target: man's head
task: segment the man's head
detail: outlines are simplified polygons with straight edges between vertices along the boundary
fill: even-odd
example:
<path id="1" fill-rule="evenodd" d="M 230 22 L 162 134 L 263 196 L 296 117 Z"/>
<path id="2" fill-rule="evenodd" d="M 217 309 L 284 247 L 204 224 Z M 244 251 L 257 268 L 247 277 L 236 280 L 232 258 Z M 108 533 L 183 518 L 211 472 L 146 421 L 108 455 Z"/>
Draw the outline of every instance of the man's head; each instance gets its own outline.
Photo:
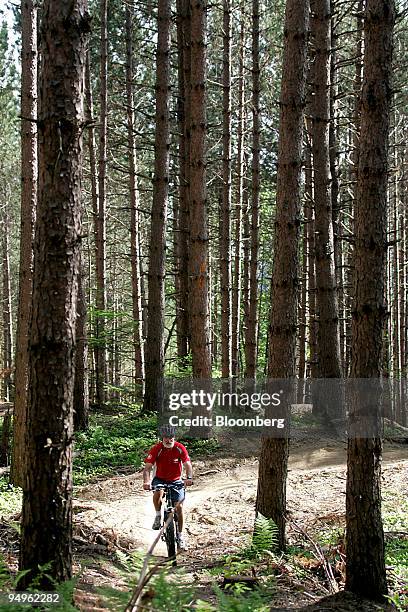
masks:
<path id="1" fill-rule="evenodd" d="M 174 446 L 175 440 L 175 434 L 176 432 L 175 427 L 169 425 L 165 425 L 160 428 L 159 432 L 162 439 L 163 445 L 167 448 L 171 448 Z"/>

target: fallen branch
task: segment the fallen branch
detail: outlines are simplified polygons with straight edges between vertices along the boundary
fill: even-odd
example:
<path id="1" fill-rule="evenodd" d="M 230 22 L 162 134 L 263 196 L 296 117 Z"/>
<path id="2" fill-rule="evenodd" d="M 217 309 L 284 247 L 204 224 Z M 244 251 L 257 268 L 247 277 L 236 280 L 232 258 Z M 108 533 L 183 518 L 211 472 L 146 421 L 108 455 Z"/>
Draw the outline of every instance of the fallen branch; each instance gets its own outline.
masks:
<path id="1" fill-rule="evenodd" d="M 312 544 L 315 551 L 315 555 L 317 559 L 321 562 L 328 582 L 331 593 L 336 593 L 339 591 L 339 587 L 336 580 L 335 580 L 331 566 L 329 562 L 326 558 L 319 544 L 312 539 L 307 532 L 298 525 L 295 521 L 287 519 L 287 517 L 285 517 L 286 522 L 292 525 L 296 531 L 301 534 Z"/>
<path id="2" fill-rule="evenodd" d="M 136 612 L 144 607 L 140 605 L 140 601 L 143 589 L 159 567 L 163 566 L 167 562 L 158 562 L 148 573 L 147 571 L 149 559 L 152 557 L 153 552 L 163 533 L 173 518 L 174 511 L 170 511 L 168 516 L 164 524 L 159 531 L 155 539 L 149 549 L 144 559 L 138 582 L 132 593 L 131 598 L 125 609 L 125 612 Z"/>

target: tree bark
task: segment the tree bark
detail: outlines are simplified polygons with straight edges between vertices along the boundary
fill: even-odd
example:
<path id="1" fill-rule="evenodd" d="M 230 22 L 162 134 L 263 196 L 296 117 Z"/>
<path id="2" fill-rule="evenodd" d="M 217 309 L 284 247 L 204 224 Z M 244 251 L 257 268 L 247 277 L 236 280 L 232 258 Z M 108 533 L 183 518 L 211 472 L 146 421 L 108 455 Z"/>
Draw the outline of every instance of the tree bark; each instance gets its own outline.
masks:
<path id="1" fill-rule="evenodd" d="M 97 343 L 95 351 L 96 383 L 96 402 L 99 407 L 103 407 L 106 398 L 105 387 L 107 380 L 107 365 L 105 331 L 106 290 L 106 182 L 107 160 L 107 105 L 108 101 L 107 90 L 107 61 L 108 44 L 107 21 L 107 0 L 100 0 L 100 15 L 101 19 L 100 42 L 100 117 L 99 140 L 98 183 L 98 200 L 96 245 L 96 331 Z"/>
<path id="2" fill-rule="evenodd" d="M 351 374 L 353 378 L 379 378 L 381 371 L 383 332 L 386 315 L 384 304 L 384 277 L 386 257 L 388 142 L 390 108 L 392 97 L 391 85 L 393 28 L 395 16 L 393 0 L 367 0 L 365 12 L 364 71 L 361 103 L 361 128 L 355 222 L 355 275 L 354 279 L 355 301 L 352 325 L 352 355 Z M 371 436 L 367 425 L 367 438 L 356 437 L 354 427 L 365 427 L 370 416 L 377 423 L 380 410 L 376 402 L 370 404 L 371 415 L 364 417 L 360 411 L 366 399 L 355 394 L 350 412 L 350 438 L 348 443 L 347 480 L 346 499 L 347 549 L 346 589 L 372 599 L 381 599 L 387 592 L 384 552 L 384 538 L 381 517 L 381 497 L 380 488 L 382 444 L 377 435 Z"/>
<path id="3" fill-rule="evenodd" d="M 231 351 L 232 347 L 231 324 L 231 298 L 232 294 L 231 281 L 231 28 L 231 13 L 230 0 L 223 0 L 223 126 L 223 158 L 222 181 L 222 200 L 220 220 L 220 268 L 221 302 L 221 366 L 222 378 L 231 378 Z"/>
<path id="4" fill-rule="evenodd" d="M 14 353 L 13 342 L 12 313 L 10 268 L 9 245 L 10 220 L 9 210 L 5 209 L 3 213 L 2 262 L 2 302 L 3 336 L 3 367 L 0 375 L 2 383 L 2 396 L 6 402 L 12 402 L 12 388 L 11 381 L 13 353 Z M 3 416 L 1 443 L 0 446 L 0 466 L 9 466 L 10 452 L 11 414 L 9 409 Z"/>
<path id="5" fill-rule="evenodd" d="M 168 200 L 169 170 L 169 104 L 170 82 L 170 37 L 171 15 L 171 0 L 159 0 L 158 9 L 158 34 L 156 68 L 156 107 L 155 162 L 151 229 L 149 251 L 148 286 L 148 316 L 146 350 L 146 379 L 145 383 L 144 412 L 152 412 L 161 407 L 162 398 L 161 393 L 161 385 L 164 374 L 164 293 L 166 250 L 166 223 Z"/>
<path id="6" fill-rule="evenodd" d="M 244 134 L 245 124 L 244 101 L 245 86 L 244 73 L 245 47 L 245 22 L 242 5 L 241 10 L 241 25 L 239 55 L 238 101 L 237 152 L 237 179 L 235 213 L 235 249 L 233 275 L 232 300 L 232 355 L 231 359 L 232 363 L 232 376 L 237 376 L 239 372 L 239 352 L 240 334 L 241 328 L 240 324 L 241 318 L 240 308 L 241 304 L 241 285 L 242 249 L 241 245 L 242 223 L 243 195 L 244 171 Z"/>
<path id="7" fill-rule="evenodd" d="M 189 269 L 190 283 L 189 300 L 191 327 L 191 345 L 193 378 L 207 379 L 211 377 L 211 362 L 208 291 L 208 240 L 207 217 L 206 173 L 205 147 L 207 126 L 205 101 L 206 95 L 206 0 L 190 0 L 191 24 L 191 68 L 189 121 L 190 135 L 190 166 L 189 170 L 190 188 L 189 193 L 190 207 L 189 211 L 190 231 L 190 246 Z"/>
<path id="8" fill-rule="evenodd" d="M 11 376 L 13 356 L 14 352 L 13 339 L 13 326 L 11 292 L 10 261 L 10 242 L 9 238 L 11 226 L 10 219 L 10 213 L 8 209 L 5 209 L 2 214 L 3 218 L 2 255 L 2 308 L 3 330 L 3 369 L 10 373 L 3 377 L 3 396 L 5 402 L 12 402 Z"/>
<path id="9" fill-rule="evenodd" d="M 25 437 L 28 383 L 28 346 L 29 324 L 32 294 L 32 276 L 34 228 L 37 200 L 37 90 L 37 3 L 33 0 L 22 0 L 21 5 L 22 39 L 21 64 L 21 216 L 20 243 L 19 298 L 17 326 L 15 368 L 15 402 L 13 422 L 13 449 L 10 479 L 15 485 L 22 486 L 24 479 L 25 461 Z"/>
<path id="10" fill-rule="evenodd" d="M 92 216 L 93 218 L 93 233 L 95 249 L 95 263 L 97 259 L 98 229 L 98 204 L 99 200 L 96 155 L 95 134 L 93 110 L 93 100 L 90 67 L 90 51 L 88 50 L 86 62 L 85 75 L 85 90 L 86 112 L 87 120 L 89 123 L 87 138 L 87 145 L 89 157 L 89 166 L 91 189 Z M 90 402 L 97 403 L 96 385 L 97 355 L 99 347 L 95 346 L 91 354 L 90 383 Z M 97 337 L 97 321 L 95 316 L 92 322 L 95 337 Z M 93 298 L 90 293 L 89 302 Z M 89 253 L 89 262 L 92 256 Z"/>
<path id="11" fill-rule="evenodd" d="M 312 0 L 311 5 L 311 31 L 314 48 L 313 75 L 313 93 L 311 106 L 312 124 L 312 143 L 314 178 L 316 285 L 316 301 L 318 318 L 317 337 L 319 378 L 340 378 L 342 374 L 340 352 L 337 290 L 335 272 L 331 182 L 329 138 L 330 114 L 330 73 L 331 25 L 330 0 Z"/>
<path id="12" fill-rule="evenodd" d="M 76 350 L 75 373 L 74 400 L 74 431 L 84 431 L 88 428 L 89 416 L 89 392 L 88 369 L 88 350 L 87 327 L 87 307 L 84 289 L 84 275 L 81 261 L 79 265 L 78 286 L 77 313 L 76 324 Z"/>
<path id="13" fill-rule="evenodd" d="M 176 249 L 176 271 L 177 317 L 176 323 L 177 329 L 177 353 L 180 370 L 185 370 L 187 366 L 187 358 L 189 350 L 189 307 L 188 303 L 189 295 L 188 261 L 189 257 L 189 162 L 188 134 L 189 130 L 186 119 L 189 113 L 189 84 L 191 76 L 190 55 L 190 32 L 191 26 L 189 14 L 189 0 L 177 0 L 177 42 L 178 64 L 178 93 L 177 102 L 179 133 L 179 197 L 175 245 Z"/>
<path id="14" fill-rule="evenodd" d="M 137 179 L 137 165 L 136 146 L 134 134 L 135 124 L 134 105 L 133 82 L 134 73 L 133 66 L 133 19 L 134 5 L 132 0 L 126 7 L 126 82 L 128 149 L 129 161 L 129 183 L 131 212 L 130 217 L 131 256 L 132 290 L 133 338 L 135 386 L 142 384 L 144 379 L 144 360 L 142 326 L 141 273 L 140 248 L 139 207 L 139 199 Z"/>
<path id="15" fill-rule="evenodd" d="M 252 0 L 252 115 L 253 119 L 252 136 L 252 191 L 251 214 L 251 227 L 250 276 L 248 319 L 246 325 L 246 341 L 245 345 L 246 361 L 245 377 L 250 378 L 256 378 L 257 349 L 258 301 L 258 283 L 257 278 L 259 242 L 259 208 L 260 186 L 260 104 L 259 99 L 260 95 L 259 40 L 260 36 L 259 29 L 259 0 Z"/>
<path id="16" fill-rule="evenodd" d="M 306 71 L 307 36 L 309 17 L 309 0 L 287 0 L 284 30 L 284 51 L 281 90 L 276 209 L 274 254 L 269 332 L 268 373 L 269 378 L 292 378 L 295 374 L 296 356 L 297 304 L 299 235 L 301 204 L 300 190 Z M 256 510 L 264 515 L 273 519 L 279 530 L 279 547 L 284 548 L 285 536 L 286 489 L 288 452 L 288 439 L 273 439 L 263 437 L 261 444 Z"/>
<path id="17" fill-rule="evenodd" d="M 84 75 L 87 39 L 90 26 L 86 0 L 46 0 L 43 5 L 42 68 L 40 83 L 38 212 L 34 250 L 33 304 L 30 328 L 29 359 L 30 364 L 26 446 L 27 464 L 23 498 L 20 569 L 29 571 L 19 580 L 19 588 L 25 588 L 39 573 L 38 565 L 50 564 L 46 571 L 39 576 L 39 588 L 54 589 L 50 577 L 58 582 L 70 579 L 72 574 L 72 455 L 76 312 L 81 234 L 81 191 Z"/>

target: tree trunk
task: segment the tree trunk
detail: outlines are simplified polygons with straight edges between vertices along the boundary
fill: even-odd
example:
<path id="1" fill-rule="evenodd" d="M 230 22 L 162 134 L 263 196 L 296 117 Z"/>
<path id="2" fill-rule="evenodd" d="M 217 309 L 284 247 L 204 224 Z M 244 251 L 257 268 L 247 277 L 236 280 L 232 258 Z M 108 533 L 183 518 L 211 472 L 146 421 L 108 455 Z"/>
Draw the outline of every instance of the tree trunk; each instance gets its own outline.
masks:
<path id="1" fill-rule="evenodd" d="M 329 137 L 330 111 L 330 72 L 331 26 L 330 0 L 313 0 L 311 4 L 311 30 L 314 49 L 314 59 L 312 71 L 313 93 L 311 106 L 312 124 L 312 143 L 314 178 L 316 285 L 316 301 L 318 318 L 317 333 L 319 378 L 341 378 L 341 364 L 338 319 L 338 305 L 335 271 L 330 162 Z"/>
<path id="2" fill-rule="evenodd" d="M 260 185 L 260 105 L 259 98 L 260 94 L 259 63 L 259 0 L 252 0 L 252 114 L 253 118 L 252 139 L 252 186 L 251 227 L 250 278 L 248 319 L 246 326 L 246 366 L 245 377 L 250 378 L 256 378 L 257 351 L 257 329 L 258 319 L 257 315 L 258 291 L 257 275 L 259 242 L 259 207 Z"/>
<path id="3" fill-rule="evenodd" d="M 233 278 L 232 297 L 232 376 L 237 376 L 239 372 L 239 357 L 240 327 L 241 315 L 240 311 L 241 301 L 241 268 L 242 264 L 241 259 L 242 250 L 241 245 L 242 223 L 243 193 L 244 171 L 244 134 L 245 124 L 244 101 L 245 84 L 244 75 L 245 43 L 245 21 L 242 5 L 241 10 L 241 25 L 239 57 L 238 95 L 239 105 L 238 109 L 237 146 L 237 181 L 235 215 L 235 248 Z"/>
<path id="4" fill-rule="evenodd" d="M 292 378 L 295 374 L 296 352 L 296 338 L 299 234 L 301 206 L 300 189 L 302 161 L 303 115 L 305 95 L 307 38 L 309 15 L 309 0 L 287 0 L 284 30 L 285 34 L 281 92 L 275 232 L 269 335 L 268 374 L 269 378 Z M 279 546 L 283 549 L 285 541 L 286 485 L 288 454 L 288 439 L 272 439 L 263 437 L 261 445 L 256 510 L 264 515 L 273 519 L 279 530 Z"/>
<path id="5" fill-rule="evenodd" d="M 107 381 L 107 367 L 105 330 L 106 290 L 106 181 L 107 159 L 107 52 L 108 48 L 107 33 L 107 0 L 100 0 L 101 29 L 100 34 L 100 117 L 99 140 L 98 185 L 98 201 L 96 247 L 96 331 L 97 345 L 95 351 L 96 381 L 96 402 L 99 407 L 103 407 L 105 400 L 105 385 Z"/>
<path id="6" fill-rule="evenodd" d="M 356 15 L 356 55 L 354 75 L 354 103 L 352 111 L 353 115 L 352 160 L 351 175 L 353 186 L 353 196 L 350 207 L 350 234 L 354 236 L 354 209 L 357 196 L 357 188 L 359 159 L 360 137 L 360 115 L 362 71 L 363 33 L 363 14 L 364 0 L 358 0 Z M 352 318 L 351 314 L 354 308 L 353 301 L 353 296 L 351 290 L 354 261 L 354 246 L 351 242 L 349 245 L 345 278 L 345 284 L 347 288 L 347 292 L 345 300 L 345 364 L 351 364 L 351 322 Z M 345 374 L 350 374 L 349 365 L 348 370 Z"/>
<path id="7" fill-rule="evenodd" d="M 231 32 L 230 28 L 231 22 L 231 15 L 230 0 L 223 0 L 223 126 L 223 158 L 222 181 L 222 199 L 220 221 L 220 273 L 221 295 L 221 345 L 222 361 L 221 366 L 222 378 L 231 378 L 231 351 L 232 347 L 231 324 L 231 243 Z"/>
<path id="8" fill-rule="evenodd" d="M 191 345 L 193 378 L 207 379 L 211 377 L 211 362 L 208 291 L 208 240 L 207 217 L 206 173 L 205 147 L 207 126 L 205 101 L 206 97 L 206 0 L 190 0 L 191 24 L 191 69 L 189 121 L 190 135 L 190 189 L 189 193 L 190 207 L 190 250 L 189 265 L 190 287 L 189 299 L 191 328 Z"/>
<path id="9" fill-rule="evenodd" d="M 133 337 L 135 386 L 142 384 L 144 377 L 144 363 L 142 325 L 141 276 L 139 213 L 139 198 L 137 180 L 137 165 L 136 146 L 134 134 L 135 125 L 133 83 L 134 72 L 133 67 L 133 18 L 134 6 L 133 1 L 126 6 L 126 79 L 127 113 L 128 148 L 129 162 L 129 176 L 130 206 L 131 210 L 130 219 L 132 289 Z"/>
<path id="10" fill-rule="evenodd" d="M 303 404 L 303 392 L 304 386 L 302 381 L 306 378 L 306 362 L 307 312 L 308 280 L 308 212 L 310 208 L 310 202 L 305 198 L 303 206 L 304 210 L 304 217 L 305 221 L 302 228 L 302 251 L 301 274 L 301 285 L 299 309 L 299 355 L 298 376 L 300 380 L 300 387 L 299 402 Z"/>
<path id="11" fill-rule="evenodd" d="M 2 255 L 2 307 L 3 329 L 3 369 L 10 374 L 3 377 L 3 397 L 6 402 L 12 402 L 11 376 L 13 356 L 14 352 L 13 341 L 12 306 L 11 297 L 10 258 L 10 243 L 9 239 L 10 229 L 10 221 L 9 210 L 5 209 L 2 214 L 3 218 Z"/>
<path id="12" fill-rule="evenodd" d="M 392 68 L 392 40 L 395 15 L 393 0 L 367 0 L 365 14 L 364 71 L 362 95 L 360 144 L 355 226 L 356 235 L 355 250 L 355 310 L 352 325 L 352 356 L 351 375 L 355 378 L 379 378 L 381 370 L 383 331 L 386 315 L 384 304 L 384 276 L 387 245 L 386 232 L 387 197 L 387 165 L 389 118 L 392 95 L 390 80 Z M 371 436 L 367 425 L 366 438 L 356 437 L 354 426 L 365 427 L 370 416 L 378 423 L 379 408 L 375 401 L 370 404 L 371 415 L 364 417 L 360 411 L 364 406 L 365 398 L 356 394 L 351 405 L 346 500 L 347 548 L 346 589 L 372 599 L 381 599 L 387 592 L 384 552 L 384 538 L 381 517 L 381 498 L 380 487 L 382 443 L 379 437 Z"/>
<path id="13" fill-rule="evenodd" d="M 189 129 L 186 124 L 186 117 L 188 113 L 189 104 L 188 100 L 190 76 L 190 46 L 189 42 L 191 25 L 189 15 L 189 0 L 177 0 L 177 41 L 178 63 L 178 84 L 179 88 L 177 102 L 179 135 L 179 197 L 175 243 L 176 247 L 176 268 L 177 318 L 176 322 L 177 330 L 177 353 L 180 370 L 184 370 L 187 366 L 187 358 L 189 350 L 189 308 L 188 303 L 189 289 L 188 266 L 189 250 L 189 187 L 188 183 L 189 151 L 187 140 Z"/>
<path id="14" fill-rule="evenodd" d="M 10 481 L 21 487 L 24 479 L 25 439 L 28 381 L 28 344 L 29 326 L 32 292 L 33 242 L 37 199 L 37 73 L 37 3 L 33 0 L 21 0 L 22 41 L 21 64 L 21 208 L 19 294 L 16 345 L 15 370 L 15 401 L 13 423 L 13 448 Z"/>
<path id="15" fill-rule="evenodd" d="M 86 110 L 87 120 L 90 124 L 88 128 L 87 140 L 87 144 L 89 156 L 89 166 L 91 189 L 91 196 L 93 223 L 93 234 L 95 249 L 95 263 L 97 259 L 98 229 L 98 201 L 99 203 L 96 157 L 95 133 L 93 111 L 93 101 L 90 68 L 90 51 L 88 50 L 86 62 L 85 75 L 85 90 Z M 97 345 L 91 353 L 90 374 L 90 389 L 89 394 L 91 403 L 97 403 L 96 382 L 97 376 L 96 372 L 97 368 L 97 356 L 99 348 Z M 96 338 L 98 333 L 97 326 L 97 319 L 94 315 L 92 322 L 93 332 Z M 91 254 L 90 251 L 87 256 L 91 265 Z M 89 303 L 92 300 L 91 291 L 89 291 Z M 91 279 L 91 269 L 89 269 L 89 276 Z"/>
<path id="16" fill-rule="evenodd" d="M 168 199 L 169 171 L 169 136 L 170 54 L 171 0 L 159 0 L 158 11 L 158 34 L 156 68 L 156 109 L 155 162 L 151 229 L 149 251 L 148 286 L 148 315 L 146 353 L 146 379 L 145 383 L 144 412 L 152 412 L 161 407 L 162 398 L 161 393 L 161 385 L 164 374 L 164 325 L 165 321 L 164 296 L 166 241 L 166 223 Z"/>
<path id="17" fill-rule="evenodd" d="M 12 402 L 12 388 L 11 381 L 13 349 L 12 312 L 11 299 L 10 266 L 9 249 L 9 243 L 10 221 L 8 209 L 4 209 L 3 214 L 2 261 L 2 303 L 3 325 L 3 366 L 1 374 L 2 386 L 2 394 L 5 401 Z M 2 433 L 0 448 L 0 466 L 9 466 L 10 452 L 11 416 L 9 409 L 3 416 Z"/>
<path id="18" fill-rule="evenodd" d="M 50 577 L 58 582 L 70 579 L 72 574 L 72 455 L 76 312 L 81 234 L 81 191 L 84 76 L 86 49 L 90 21 L 85 0 L 46 0 L 43 5 L 42 70 L 40 82 L 38 211 L 34 251 L 33 300 L 29 348 L 30 364 L 26 443 L 27 467 L 23 498 L 20 569 L 29 571 L 19 580 L 19 588 L 24 588 L 39 575 L 39 589 L 55 588 Z M 39 573 L 38 565 L 49 564 L 45 573 Z"/>
<path id="19" fill-rule="evenodd" d="M 84 284 L 83 279 L 84 276 L 81 261 L 79 266 L 78 285 L 77 315 L 76 322 L 76 351 L 75 374 L 74 399 L 74 431 L 84 431 L 88 428 L 89 414 L 89 392 L 88 369 L 88 350 L 87 327 L 87 308 L 85 294 L 83 287 Z"/>

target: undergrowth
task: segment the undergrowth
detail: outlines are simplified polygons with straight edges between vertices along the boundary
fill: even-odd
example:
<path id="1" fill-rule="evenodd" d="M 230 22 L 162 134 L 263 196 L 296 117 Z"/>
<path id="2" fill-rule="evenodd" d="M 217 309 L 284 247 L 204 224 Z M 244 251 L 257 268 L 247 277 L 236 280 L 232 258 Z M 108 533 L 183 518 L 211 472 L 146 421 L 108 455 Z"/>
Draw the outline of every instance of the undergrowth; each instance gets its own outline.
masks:
<path id="1" fill-rule="evenodd" d="M 91 414 L 89 429 L 84 432 L 77 432 L 75 436 L 74 457 L 74 483 L 78 485 L 87 483 L 91 479 L 111 474 L 117 468 L 127 466 L 134 466 L 136 470 L 142 467 L 146 454 L 150 447 L 158 441 L 157 432 L 157 420 L 155 416 L 142 418 L 128 407 L 126 412 L 118 412 L 114 414 Z M 215 439 L 206 440 L 190 439 L 186 440 L 180 439 L 188 448 L 190 454 L 194 457 L 204 455 L 211 455 L 220 447 Z"/>
<path id="2" fill-rule="evenodd" d="M 2 476 L 0 479 L 0 517 L 6 517 L 16 513 L 21 510 L 22 496 L 22 490 L 8 483 L 8 477 Z"/>
<path id="3" fill-rule="evenodd" d="M 156 440 L 156 417 L 142 418 L 133 413 L 118 413 L 114 415 L 91 415 L 89 429 L 84 432 L 77 432 L 75 437 L 74 458 L 74 484 L 85 484 L 91 477 L 106 476 L 117 468 L 125 466 L 134 466 L 136 470 L 141 467 L 146 452 Z"/>

